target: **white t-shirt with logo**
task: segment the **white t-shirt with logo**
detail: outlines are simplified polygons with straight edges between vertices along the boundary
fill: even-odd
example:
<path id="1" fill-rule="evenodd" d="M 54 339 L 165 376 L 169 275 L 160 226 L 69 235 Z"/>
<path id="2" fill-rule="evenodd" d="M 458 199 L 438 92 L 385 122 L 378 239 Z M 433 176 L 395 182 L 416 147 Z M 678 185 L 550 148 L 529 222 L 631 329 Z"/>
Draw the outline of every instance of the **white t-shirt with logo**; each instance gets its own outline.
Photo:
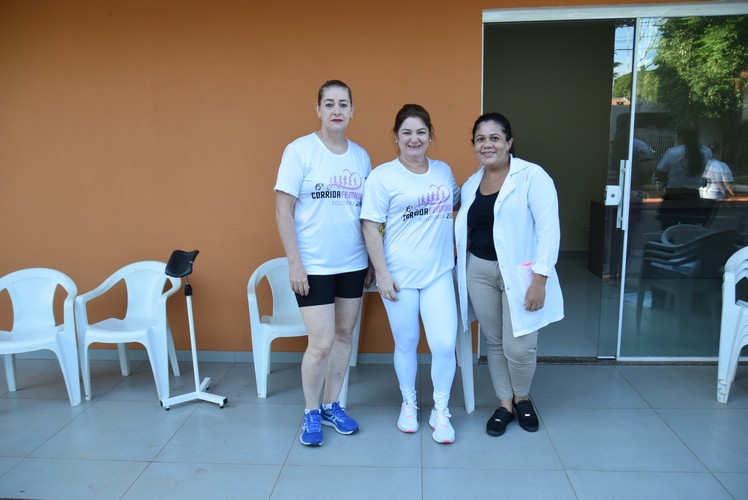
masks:
<path id="1" fill-rule="evenodd" d="M 361 270 L 367 268 L 368 260 L 359 217 L 362 199 L 364 182 L 371 171 L 370 158 L 364 149 L 348 139 L 348 150 L 342 154 L 336 154 L 330 151 L 316 134 L 312 133 L 296 140 L 287 146 L 281 159 L 275 190 L 284 192 L 296 197 L 294 218 L 298 248 L 307 273 L 313 275 L 328 275 Z"/>
<path id="2" fill-rule="evenodd" d="M 361 218 L 385 224 L 384 237 L 384 254 L 389 271 L 396 283 L 402 288 L 423 288 L 447 271 L 453 269 L 455 263 L 453 221 L 453 206 L 459 198 L 460 189 L 448 165 L 442 161 L 428 159 L 429 167 L 425 174 L 416 174 L 410 171 L 396 159 L 374 169 L 365 184 Z"/>

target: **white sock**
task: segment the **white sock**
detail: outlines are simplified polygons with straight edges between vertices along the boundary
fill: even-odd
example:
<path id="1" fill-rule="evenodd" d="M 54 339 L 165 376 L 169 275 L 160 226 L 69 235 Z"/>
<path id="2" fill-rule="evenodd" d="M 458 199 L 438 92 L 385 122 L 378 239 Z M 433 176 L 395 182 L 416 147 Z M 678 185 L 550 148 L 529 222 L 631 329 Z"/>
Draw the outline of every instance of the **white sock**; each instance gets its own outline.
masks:
<path id="1" fill-rule="evenodd" d="M 448 412 L 448 408 L 449 394 L 443 392 L 435 391 L 433 392 L 434 406 L 437 412 Z"/>
<path id="2" fill-rule="evenodd" d="M 405 389 L 401 388 L 401 392 L 403 397 L 403 401 L 407 403 L 412 403 L 415 407 L 416 403 L 417 393 L 415 388 L 411 388 Z"/>

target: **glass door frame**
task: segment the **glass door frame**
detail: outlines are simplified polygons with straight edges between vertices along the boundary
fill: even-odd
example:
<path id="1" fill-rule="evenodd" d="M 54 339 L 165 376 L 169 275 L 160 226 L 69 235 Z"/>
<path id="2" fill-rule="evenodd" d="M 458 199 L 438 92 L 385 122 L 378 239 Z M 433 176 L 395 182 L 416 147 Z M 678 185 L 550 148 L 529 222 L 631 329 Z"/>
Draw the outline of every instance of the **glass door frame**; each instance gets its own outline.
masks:
<path id="1" fill-rule="evenodd" d="M 724 2 L 670 3 L 638 5 L 583 6 L 492 9 L 483 11 L 482 18 L 483 25 L 506 23 L 558 22 L 569 21 L 635 19 L 638 33 L 641 19 L 646 18 L 688 17 L 744 15 L 748 14 L 748 2 L 728 0 Z M 626 256 L 629 237 L 629 213 L 631 202 L 631 161 L 626 161 L 622 167 L 621 186 L 623 195 L 618 208 L 618 222 L 623 232 L 621 255 Z M 617 325 L 616 359 L 621 359 L 621 347 L 623 324 L 624 293 L 626 284 L 626 257 L 621 262 L 621 273 Z M 636 91 L 638 68 L 633 63 L 630 131 L 629 136 L 629 159 L 632 152 L 635 126 L 633 117 L 637 106 Z M 483 87 L 485 68 L 483 65 L 481 73 L 481 103 L 485 97 Z M 660 359 L 649 357 L 637 358 L 625 357 L 631 360 L 640 359 L 650 361 Z M 635 39 L 634 54 L 637 54 L 638 39 Z M 662 358 L 672 362 L 679 358 Z M 481 52 L 485 55 L 485 46 Z"/>

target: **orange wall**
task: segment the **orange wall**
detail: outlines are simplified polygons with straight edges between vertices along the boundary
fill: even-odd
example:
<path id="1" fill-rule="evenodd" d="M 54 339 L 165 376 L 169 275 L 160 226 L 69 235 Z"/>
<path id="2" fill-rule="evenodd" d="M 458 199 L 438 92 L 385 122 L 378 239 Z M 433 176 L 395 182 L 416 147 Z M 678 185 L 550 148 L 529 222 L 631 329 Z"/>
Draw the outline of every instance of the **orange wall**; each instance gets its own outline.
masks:
<path id="1" fill-rule="evenodd" d="M 443 0 L 405 3 L 391 0 L 364 2 L 141 0 L 33 0 L 2 0 L 0 10 L 0 276 L 23 267 L 54 267 L 73 277 L 81 293 L 95 287 L 116 268 L 136 260 L 167 260 L 173 249 L 201 249 L 192 277 L 198 349 L 221 351 L 251 351 L 246 296 L 246 280 L 258 264 L 283 253 L 274 223 L 274 181 L 282 150 L 289 141 L 318 127 L 314 109 L 317 87 L 327 79 L 340 78 L 352 86 L 356 110 L 348 135 L 367 149 L 375 166 L 396 155 L 390 132 L 395 111 L 405 102 L 420 102 L 432 113 L 437 135 L 429 155 L 451 164 L 459 183 L 476 167 L 469 144 L 470 127 L 481 108 L 482 10 L 490 8 L 612 3 L 608 1 Z M 375 296 L 367 297 L 360 352 L 392 352 L 392 343 L 383 308 Z M 182 294 L 171 301 L 170 316 L 178 349 L 190 348 Z M 302 338 L 277 343 L 276 350 L 301 350 L 306 342 Z M 8 305 L 0 305 L 0 327 L 8 327 Z M 118 308 L 110 301 L 98 314 Z"/>

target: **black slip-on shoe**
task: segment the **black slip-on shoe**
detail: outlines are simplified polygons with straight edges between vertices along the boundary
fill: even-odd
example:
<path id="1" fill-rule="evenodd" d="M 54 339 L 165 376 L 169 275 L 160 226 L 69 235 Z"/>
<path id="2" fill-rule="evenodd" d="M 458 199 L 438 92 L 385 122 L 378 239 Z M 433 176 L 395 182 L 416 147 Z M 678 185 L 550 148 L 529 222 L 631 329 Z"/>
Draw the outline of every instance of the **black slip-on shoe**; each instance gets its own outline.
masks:
<path id="1" fill-rule="evenodd" d="M 530 400 L 521 400 L 519 401 L 513 402 L 513 407 L 518 419 L 519 424 L 526 432 L 534 432 L 538 430 L 539 424 L 535 410 Z"/>
<path id="2" fill-rule="evenodd" d="M 514 415 L 507 409 L 503 407 L 499 407 L 493 414 L 486 424 L 486 433 L 494 437 L 503 435 L 506 430 L 506 426 L 514 419 Z"/>

